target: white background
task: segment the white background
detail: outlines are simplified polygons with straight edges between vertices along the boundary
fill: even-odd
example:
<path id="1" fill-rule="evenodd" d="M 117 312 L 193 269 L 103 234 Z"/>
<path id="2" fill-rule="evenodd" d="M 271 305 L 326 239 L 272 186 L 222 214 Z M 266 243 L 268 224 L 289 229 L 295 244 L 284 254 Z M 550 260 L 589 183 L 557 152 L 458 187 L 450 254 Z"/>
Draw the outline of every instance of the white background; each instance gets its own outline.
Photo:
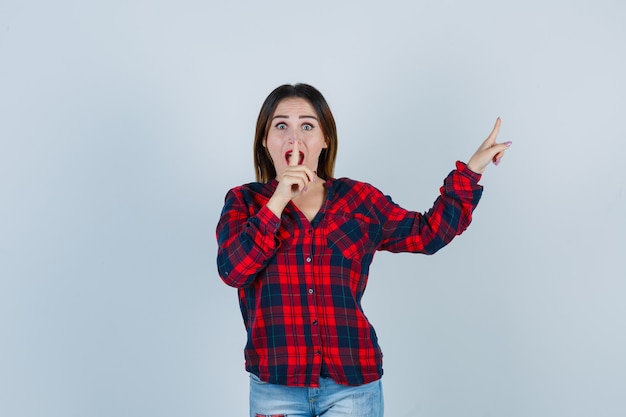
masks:
<path id="1" fill-rule="evenodd" d="M 377 254 L 363 303 L 385 353 L 384 397 L 388 416 L 488 417 L 626 416 L 626 294 L 624 250 L 626 103 L 626 6 L 619 0 L 435 1 L 137 1 L 0 1 L 0 416 L 70 416 L 247 416 L 248 381 L 243 366 L 244 331 L 235 291 L 222 283 L 216 272 L 215 228 L 227 189 L 253 180 L 252 145 L 255 120 L 263 99 L 282 83 L 307 82 L 322 90 L 337 118 L 340 143 L 336 174 L 371 182 L 406 208 L 427 211 L 456 159 L 467 160 L 492 127 L 497 115 L 503 119 L 500 139 L 514 141 L 500 167 L 489 167 L 482 181 L 486 189 L 468 232 L 434 256 Z"/>

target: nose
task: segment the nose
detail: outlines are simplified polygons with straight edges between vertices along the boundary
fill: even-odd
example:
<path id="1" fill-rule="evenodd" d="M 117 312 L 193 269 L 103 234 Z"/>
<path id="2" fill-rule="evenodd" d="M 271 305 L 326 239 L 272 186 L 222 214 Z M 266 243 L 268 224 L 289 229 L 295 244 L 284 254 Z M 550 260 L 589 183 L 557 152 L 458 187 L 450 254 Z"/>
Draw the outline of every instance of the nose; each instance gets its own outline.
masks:
<path id="1" fill-rule="evenodd" d="M 300 144 L 302 144 L 302 138 L 298 137 L 291 136 L 288 140 L 289 145 L 290 144 L 292 144 L 296 141 Z"/>

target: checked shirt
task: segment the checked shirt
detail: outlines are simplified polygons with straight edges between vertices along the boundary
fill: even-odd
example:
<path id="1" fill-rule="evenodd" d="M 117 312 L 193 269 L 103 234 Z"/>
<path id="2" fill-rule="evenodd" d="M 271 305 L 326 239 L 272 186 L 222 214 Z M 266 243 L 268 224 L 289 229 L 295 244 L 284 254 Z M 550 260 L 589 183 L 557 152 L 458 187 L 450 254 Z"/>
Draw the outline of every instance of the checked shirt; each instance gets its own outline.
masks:
<path id="1" fill-rule="evenodd" d="M 278 184 L 276 180 L 265 183 L 253 183 L 237 187 L 228 192 L 217 228 L 218 252 L 217 260 L 218 272 L 225 283 L 238 289 L 239 302 L 247 334 L 247 343 L 245 347 L 246 370 L 266 382 L 290 386 L 318 387 L 323 361 L 325 370 L 334 381 L 346 385 L 360 385 L 379 379 L 382 375 L 382 353 L 374 330 L 362 310 L 361 301 L 368 279 L 370 265 L 376 250 L 433 254 L 466 229 L 482 193 L 482 186 L 478 185 L 480 175 L 468 169 L 464 163 L 457 162 L 456 167 L 446 178 L 433 207 L 426 214 L 405 210 L 371 185 L 344 178 L 325 180 L 326 198 L 319 212 L 311 222 L 290 202 L 279 219 L 265 206 Z"/>

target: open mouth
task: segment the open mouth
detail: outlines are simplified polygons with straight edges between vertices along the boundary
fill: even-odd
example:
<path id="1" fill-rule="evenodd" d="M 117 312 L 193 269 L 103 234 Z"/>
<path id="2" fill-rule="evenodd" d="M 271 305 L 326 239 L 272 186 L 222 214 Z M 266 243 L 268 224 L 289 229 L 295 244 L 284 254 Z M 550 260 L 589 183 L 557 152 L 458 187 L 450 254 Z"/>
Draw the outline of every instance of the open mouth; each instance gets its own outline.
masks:
<path id="1" fill-rule="evenodd" d="M 285 157 L 287 164 L 289 164 L 292 153 L 292 151 L 290 150 L 285 153 Z M 303 163 L 304 159 L 304 153 L 300 151 L 299 154 L 298 166 L 299 165 L 301 165 Z"/>

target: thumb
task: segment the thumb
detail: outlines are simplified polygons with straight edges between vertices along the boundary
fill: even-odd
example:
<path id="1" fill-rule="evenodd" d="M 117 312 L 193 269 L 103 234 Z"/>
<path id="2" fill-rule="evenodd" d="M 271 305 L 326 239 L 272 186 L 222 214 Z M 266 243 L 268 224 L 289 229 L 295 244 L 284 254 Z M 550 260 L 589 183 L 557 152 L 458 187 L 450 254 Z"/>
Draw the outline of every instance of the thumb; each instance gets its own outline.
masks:
<path id="1" fill-rule="evenodd" d="M 512 142 L 509 141 L 502 144 L 499 144 L 495 145 L 490 149 L 492 152 L 491 161 L 497 166 L 504 155 L 504 152 L 511 146 Z"/>

